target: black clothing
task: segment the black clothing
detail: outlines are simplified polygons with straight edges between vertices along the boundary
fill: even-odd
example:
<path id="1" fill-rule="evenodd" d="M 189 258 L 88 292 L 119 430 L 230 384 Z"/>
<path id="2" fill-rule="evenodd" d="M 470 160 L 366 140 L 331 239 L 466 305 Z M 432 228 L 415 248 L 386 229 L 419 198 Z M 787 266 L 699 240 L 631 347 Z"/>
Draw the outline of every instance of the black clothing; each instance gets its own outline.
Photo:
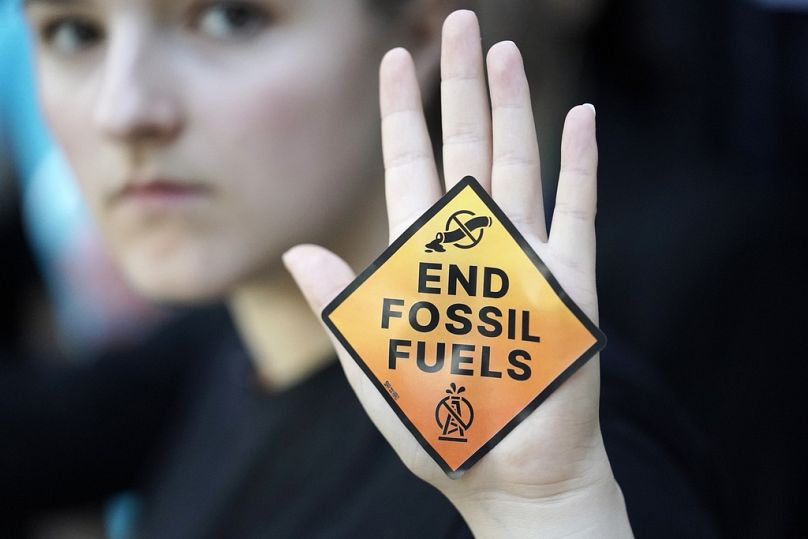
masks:
<path id="1" fill-rule="evenodd" d="M 0 406 L 13 403 L 18 414 L 12 422 L 0 407 L 0 432 L 10 423 L 15 424 L 14 445 L 0 443 L 0 506 L 18 517 L 47 502 L 67 502 L 70 490 L 102 498 L 123 489 L 136 487 L 146 502 L 139 524 L 142 537 L 462 537 L 470 535 L 460 516 L 440 493 L 410 474 L 365 415 L 336 361 L 291 390 L 269 395 L 253 383 L 254 372 L 225 313 L 210 312 L 179 324 L 147 355 L 135 354 L 143 363 L 124 358 L 106 359 L 81 373 L 52 375 L 48 396 L 38 384 L 18 378 L 17 403 L 0 391 Z M 714 537 L 713 524 L 695 478 L 708 478 L 699 439 L 643 366 L 618 349 L 613 340 L 603 357 L 602 427 L 612 466 L 626 498 L 629 515 L 637 537 Z M 25 477 L 26 498 L 18 499 L 15 489 Z M 176 360 L 177 350 L 187 353 L 190 359 Z M 54 500 L 47 492 L 55 488 L 62 495 Z M 6 467 L 7 457 L 14 457 L 15 468 Z M 66 385 L 54 382 L 59 377 L 71 382 Z"/>
<path id="2" fill-rule="evenodd" d="M 404 466 L 367 417 L 350 388 L 336 359 L 303 383 L 274 395 L 256 387 L 249 360 L 235 344 L 216 356 L 202 370 L 167 457 L 147 492 L 152 504 L 145 509 L 144 538 L 206 537 L 428 537 L 471 536 L 462 520 L 448 501 L 429 485 L 414 477 Z"/>

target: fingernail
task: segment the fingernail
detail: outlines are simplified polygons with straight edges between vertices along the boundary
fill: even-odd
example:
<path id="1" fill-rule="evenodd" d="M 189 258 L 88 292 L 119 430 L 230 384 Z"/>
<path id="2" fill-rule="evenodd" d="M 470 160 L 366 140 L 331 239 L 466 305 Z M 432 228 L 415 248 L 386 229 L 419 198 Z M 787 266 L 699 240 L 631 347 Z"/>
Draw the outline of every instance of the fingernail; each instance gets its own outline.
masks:
<path id="1" fill-rule="evenodd" d="M 584 103 L 583 105 L 591 109 L 593 116 L 596 116 L 596 110 L 593 104 L 589 103 Z"/>

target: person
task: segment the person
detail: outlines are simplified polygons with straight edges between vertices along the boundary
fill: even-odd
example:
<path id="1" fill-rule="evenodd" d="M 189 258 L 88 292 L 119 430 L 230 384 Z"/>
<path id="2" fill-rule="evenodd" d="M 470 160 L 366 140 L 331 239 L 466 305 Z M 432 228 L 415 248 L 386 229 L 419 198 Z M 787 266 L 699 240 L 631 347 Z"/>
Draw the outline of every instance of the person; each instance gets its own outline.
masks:
<path id="1" fill-rule="evenodd" d="M 159 301 L 189 303 L 226 298 L 246 354 L 234 360 L 233 343 L 213 348 L 193 373 L 192 393 L 155 466 L 138 529 L 147 537 L 306 535 L 318 536 L 501 535 L 629 537 L 632 533 L 623 496 L 604 445 L 599 416 L 599 360 L 596 356 L 564 383 L 544 404 L 460 479 L 450 480 L 424 452 L 342 348 L 329 338 L 314 315 L 355 276 L 348 263 L 366 263 L 440 197 L 442 189 L 422 108 L 421 91 L 441 81 L 443 183 L 447 189 L 468 174 L 478 179 L 522 232 L 583 311 L 597 322 L 594 229 L 597 155 L 594 106 L 575 106 L 567 116 L 561 147 L 561 170 L 552 227 L 545 230 L 538 149 L 527 82 L 518 48 L 511 42 L 497 43 L 483 60 L 478 21 L 471 11 L 451 11 L 453 2 L 274 1 L 174 2 L 99 0 L 68 2 L 26 0 L 26 11 L 39 40 L 36 53 L 42 106 L 109 247 L 130 282 L 143 294 Z M 398 458 L 379 439 L 335 372 L 334 351 L 357 398 Z M 376 88 L 378 68 L 384 183 L 379 181 Z M 386 199 L 388 239 L 385 233 L 382 199 Z"/>

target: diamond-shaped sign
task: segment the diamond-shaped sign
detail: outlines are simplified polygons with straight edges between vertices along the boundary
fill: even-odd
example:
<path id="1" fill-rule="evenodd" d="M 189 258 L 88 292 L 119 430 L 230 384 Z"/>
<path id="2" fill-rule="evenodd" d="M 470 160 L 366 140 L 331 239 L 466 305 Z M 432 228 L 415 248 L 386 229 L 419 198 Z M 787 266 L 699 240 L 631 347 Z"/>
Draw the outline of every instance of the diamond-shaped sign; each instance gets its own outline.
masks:
<path id="1" fill-rule="evenodd" d="M 605 345 L 605 336 L 571 301 L 524 238 L 475 179 L 467 176 L 424 214 L 323 310 L 323 319 L 425 449 L 448 474 L 469 468 L 512 430 L 560 384 Z"/>

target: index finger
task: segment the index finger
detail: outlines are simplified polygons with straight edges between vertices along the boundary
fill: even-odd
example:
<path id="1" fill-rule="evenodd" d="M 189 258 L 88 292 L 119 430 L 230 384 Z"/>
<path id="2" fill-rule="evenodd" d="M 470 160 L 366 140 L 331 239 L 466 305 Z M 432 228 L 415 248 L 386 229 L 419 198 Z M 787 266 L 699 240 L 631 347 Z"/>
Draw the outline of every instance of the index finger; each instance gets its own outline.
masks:
<path id="1" fill-rule="evenodd" d="M 414 220 L 439 199 L 442 194 L 433 152 L 424 116 L 419 87 L 412 58 L 404 48 L 390 50 L 383 58 L 380 68 L 380 100 L 382 131 L 382 142 L 385 170 L 385 184 L 390 240 L 397 238 Z"/>

